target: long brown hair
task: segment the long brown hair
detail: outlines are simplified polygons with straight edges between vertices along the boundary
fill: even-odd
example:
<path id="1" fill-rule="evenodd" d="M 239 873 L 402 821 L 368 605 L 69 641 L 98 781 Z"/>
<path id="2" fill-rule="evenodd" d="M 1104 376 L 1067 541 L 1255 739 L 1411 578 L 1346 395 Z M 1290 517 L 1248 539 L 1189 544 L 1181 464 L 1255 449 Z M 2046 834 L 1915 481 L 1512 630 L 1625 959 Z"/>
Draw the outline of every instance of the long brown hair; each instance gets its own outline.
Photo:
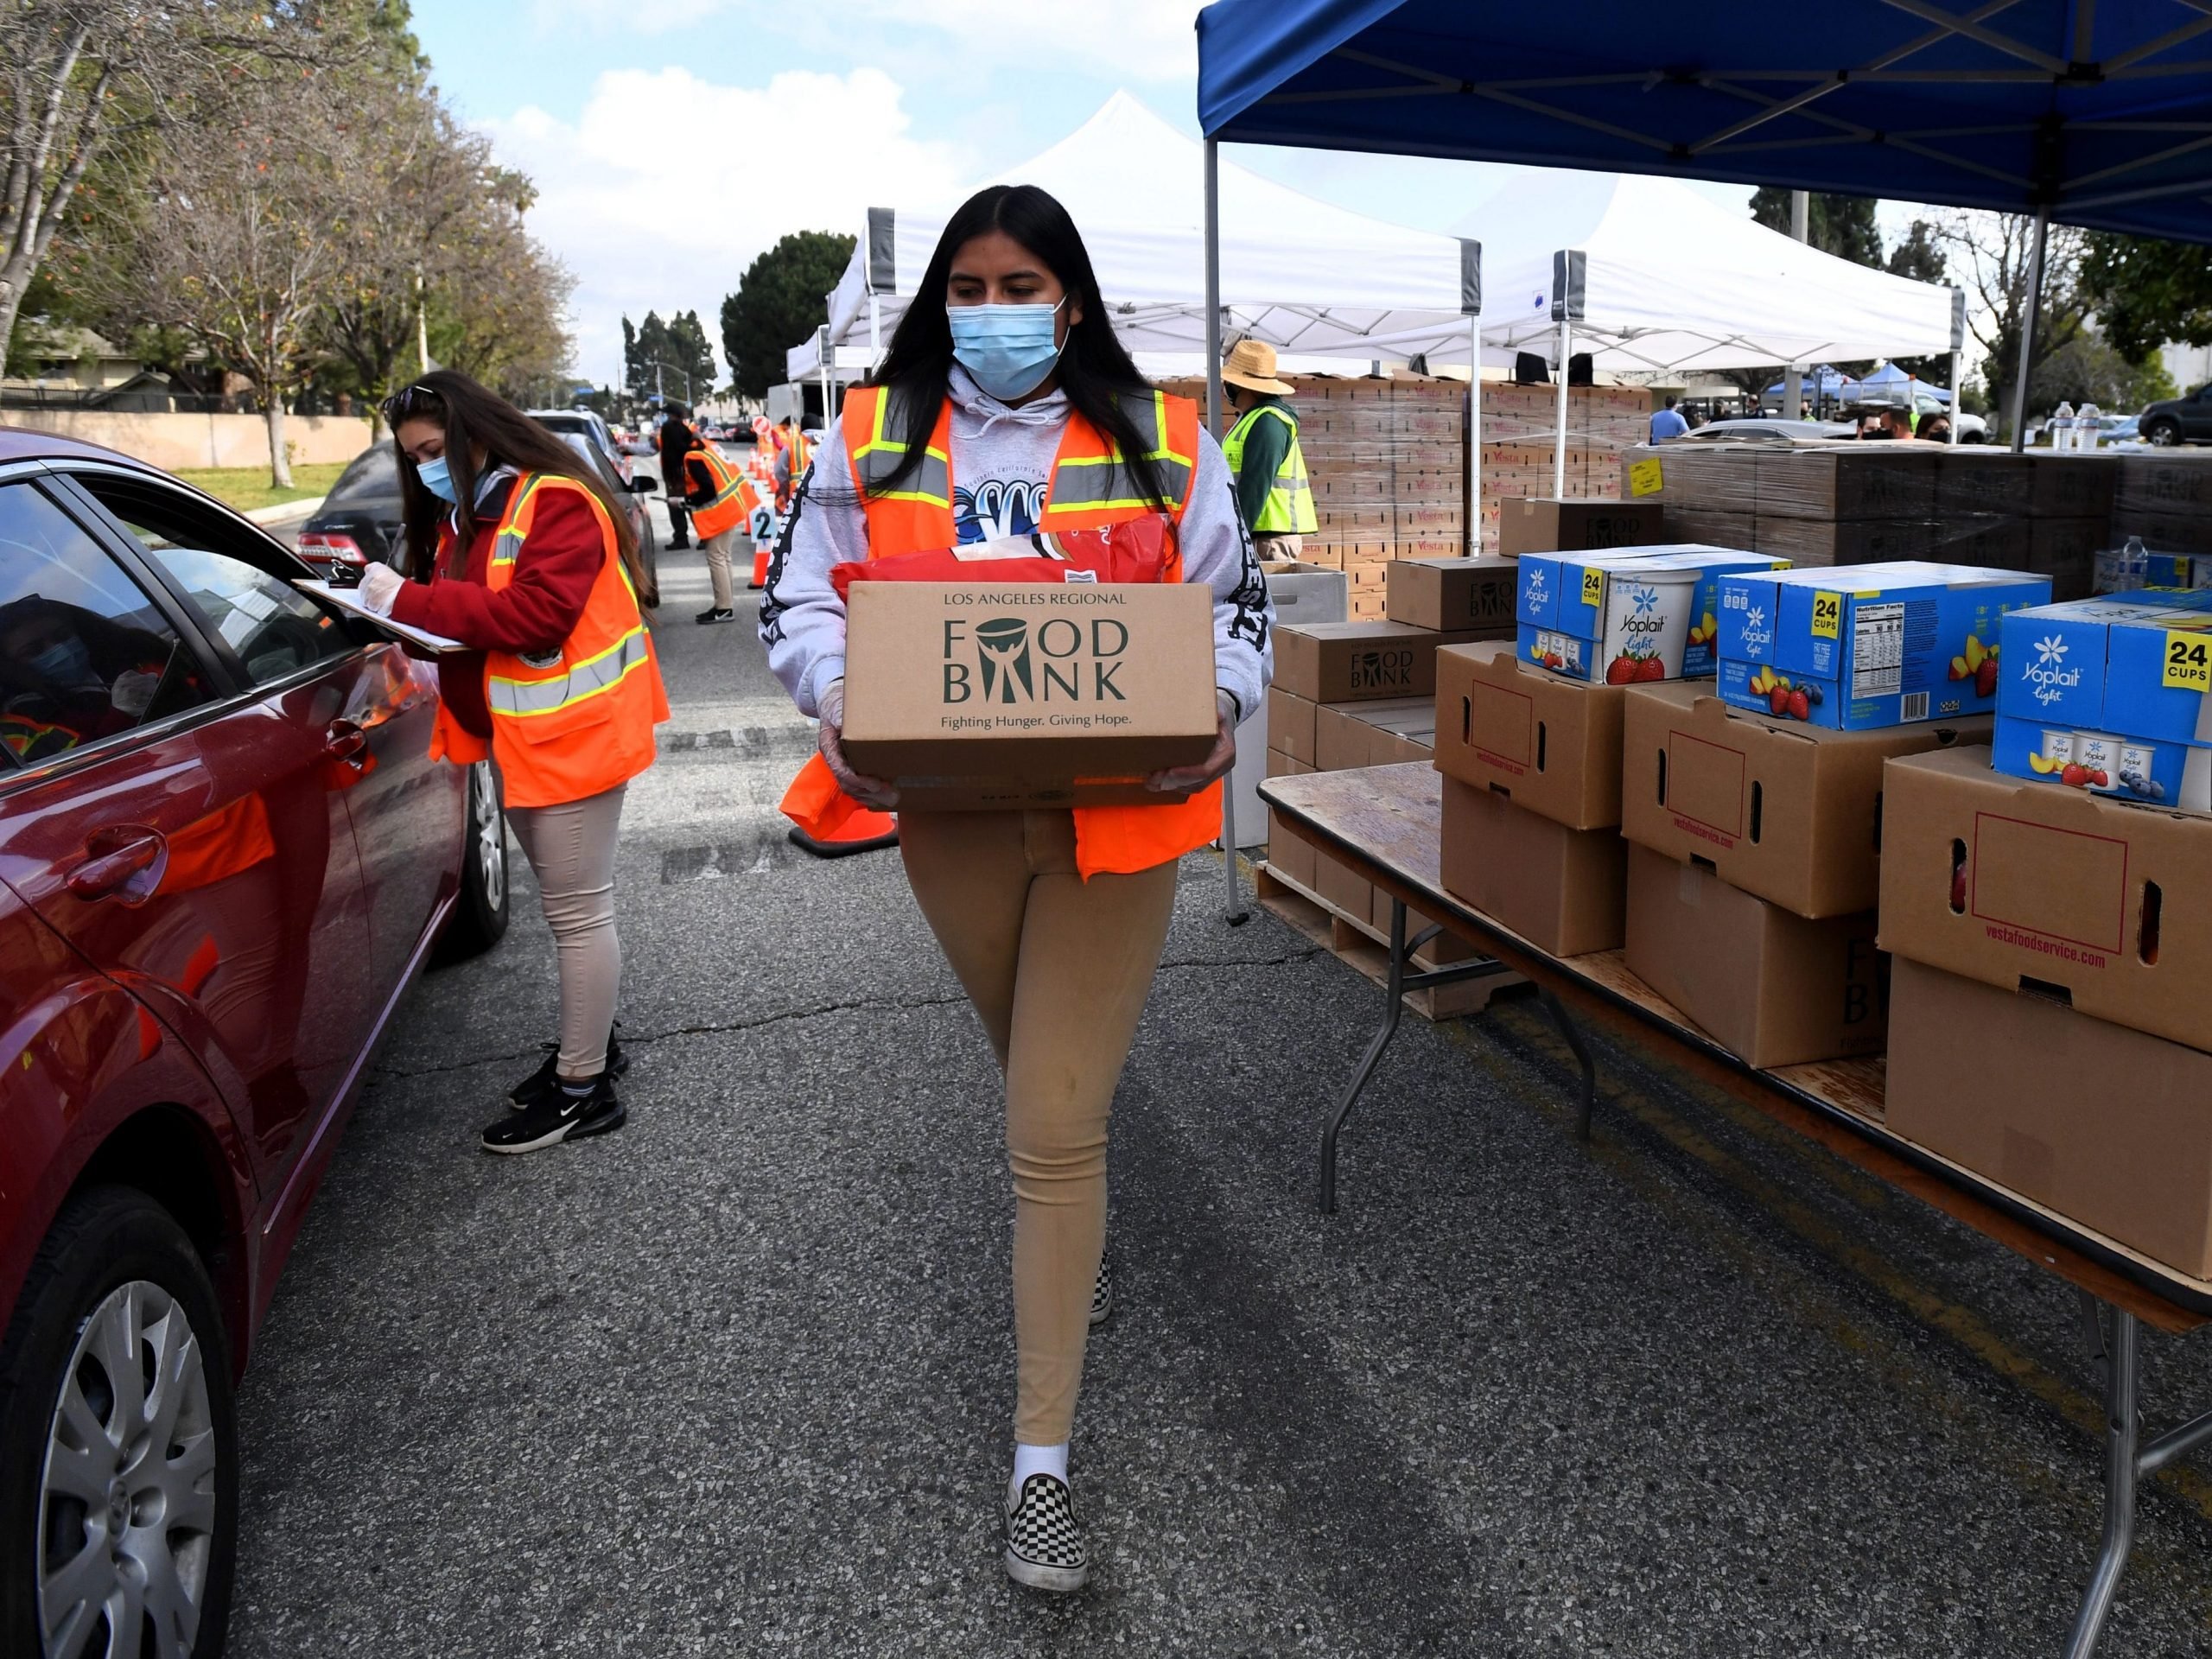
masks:
<path id="1" fill-rule="evenodd" d="M 383 411 L 397 454 L 410 577 L 428 582 L 435 566 L 439 521 L 450 511 L 456 516 L 459 547 L 469 547 L 479 527 L 474 511 L 478 474 L 474 457 L 480 448 L 489 466 L 509 465 L 521 472 L 556 474 L 582 484 L 601 501 L 612 523 L 620 556 L 642 606 L 652 607 L 658 601 L 624 505 L 615 499 L 601 477 L 562 438 L 459 370 L 432 370 L 387 400 Z M 445 456 L 459 503 L 451 508 L 422 484 L 413 461 L 398 444 L 397 429 L 402 422 L 427 419 L 446 434 Z"/>

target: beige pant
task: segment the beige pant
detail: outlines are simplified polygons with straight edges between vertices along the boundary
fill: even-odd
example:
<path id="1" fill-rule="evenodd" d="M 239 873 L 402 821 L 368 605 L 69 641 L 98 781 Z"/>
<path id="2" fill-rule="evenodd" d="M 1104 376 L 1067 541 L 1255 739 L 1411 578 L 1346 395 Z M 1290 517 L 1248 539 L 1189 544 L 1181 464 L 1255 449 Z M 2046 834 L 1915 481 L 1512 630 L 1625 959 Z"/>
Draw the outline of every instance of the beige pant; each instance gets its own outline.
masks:
<path id="1" fill-rule="evenodd" d="M 556 1068 L 563 1079 L 580 1080 L 595 1077 L 605 1068 L 606 1047 L 617 1004 L 622 960 L 614 914 L 613 867 L 626 785 L 594 796 L 552 806 L 509 809 L 507 814 L 540 887 L 543 908 L 555 938 L 560 986 L 560 1043 Z"/>
<path id="2" fill-rule="evenodd" d="M 1072 817 L 1063 811 L 899 814 L 902 856 L 917 899 L 981 1019 L 1005 1077 L 1007 1142 L 1016 1201 L 1013 1264 L 1018 1365 L 1017 1442 L 1055 1446 L 1070 1439 L 1086 1339 L 1090 1300 L 1105 1238 L 1107 1128 L 1112 1097 L 1152 983 L 1173 909 L 1176 868 L 1173 861 L 1136 874 L 1100 874 L 1085 882 L 1076 873 Z"/>
<path id="3" fill-rule="evenodd" d="M 1302 556 L 1302 537 L 1295 533 L 1269 533 L 1256 535 L 1254 539 L 1255 557 L 1262 561 L 1295 561 Z"/>
<path id="4" fill-rule="evenodd" d="M 750 537 L 734 528 L 700 542 L 712 584 L 714 606 L 720 610 L 734 608 L 734 593 L 731 570 L 733 556 L 741 553 L 749 560 L 751 550 Z"/>

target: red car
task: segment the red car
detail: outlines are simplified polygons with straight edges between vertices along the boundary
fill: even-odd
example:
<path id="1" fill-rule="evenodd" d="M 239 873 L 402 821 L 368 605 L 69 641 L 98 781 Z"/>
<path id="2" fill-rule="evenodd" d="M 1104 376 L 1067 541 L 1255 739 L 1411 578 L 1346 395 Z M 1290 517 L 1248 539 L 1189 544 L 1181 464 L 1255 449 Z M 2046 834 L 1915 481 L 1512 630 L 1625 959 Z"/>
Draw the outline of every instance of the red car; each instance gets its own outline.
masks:
<path id="1" fill-rule="evenodd" d="M 490 766 L 461 770 L 426 758 L 435 702 L 431 673 L 365 624 L 322 607 L 289 584 L 308 569 L 246 520 L 156 471 L 105 451 L 37 433 L 0 428 L 0 1654 L 211 1656 L 221 1648 L 232 1580 L 238 1484 L 232 1388 L 381 1033 L 427 957 L 488 947 L 506 926 L 505 821 Z"/>

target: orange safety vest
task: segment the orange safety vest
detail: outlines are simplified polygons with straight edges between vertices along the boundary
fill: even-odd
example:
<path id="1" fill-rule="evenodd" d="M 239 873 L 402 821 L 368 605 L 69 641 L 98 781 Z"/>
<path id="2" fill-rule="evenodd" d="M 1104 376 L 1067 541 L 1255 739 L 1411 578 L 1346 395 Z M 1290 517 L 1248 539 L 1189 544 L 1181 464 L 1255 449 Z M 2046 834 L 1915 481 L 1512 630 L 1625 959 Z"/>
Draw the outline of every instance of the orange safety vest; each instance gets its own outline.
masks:
<path id="1" fill-rule="evenodd" d="M 493 734 L 487 750 L 502 772 L 508 804 L 524 808 L 558 804 L 602 793 L 650 767 L 656 755 L 655 725 L 671 717 L 653 645 L 620 553 L 613 520 L 594 491 L 561 474 L 526 472 L 514 480 L 505 512 L 496 529 L 485 586 L 495 594 L 510 585 L 539 500 L 548 490 L 575 490 L 588 503 L 601 526 L 606 555 L 576 625 L 557 651 L 537 658 L 501 652 L 486 652 L 486 696 Z M 488 747 L 461 725 L 441 703 L 430 754 L 465 765 L 485 757 Z M 441 528 L 439 563 L 450 556 L 450 520 Z"/>
<path id="2" fill-rule="evenodd" d="M 711 444 L 702 440 L 699 448 L 688 453 L 684 458 L 687 486 L 690 463 L 696 461 L 707 470 L 714 494 L 707 505 L 690 509 L 694 531 L 702 541 L 748 524 L 760 499 L 751 482 L 731 465 Z"/>
<path id="3" fill-rule="evenodd" d="M 889 492 L 878 493 L 905 454 L 905 419 L 887 388 L 861 387 L 847 394 L 840 417 L 852 479 L 864 505 L 871 561 L 955 545 L 950 456 L 951 402 L 943 406 L 919 467 Z M 1080 874 L 1141 872 L 1205 845 L 1221 831 L 1221 783 L 1217 780 L 1185 802 L 1140 806 L 1079 807 L 1073 810 Z M 1160 511 L 1142 497 L 1118 447 L 1079 416 L 1071 415 L 1054 459 L 1039 528 L 1045 532 L 1102 527 Z M 1155 391 L 1122 400 L 1168 492 L 1170 525 L 1179 527 L 1192 495 L 1197 468 L 1200 422 L 1194 402 Z M 1161 581 L 1181 581 L 1182 562 L 1172 537 Z"/>

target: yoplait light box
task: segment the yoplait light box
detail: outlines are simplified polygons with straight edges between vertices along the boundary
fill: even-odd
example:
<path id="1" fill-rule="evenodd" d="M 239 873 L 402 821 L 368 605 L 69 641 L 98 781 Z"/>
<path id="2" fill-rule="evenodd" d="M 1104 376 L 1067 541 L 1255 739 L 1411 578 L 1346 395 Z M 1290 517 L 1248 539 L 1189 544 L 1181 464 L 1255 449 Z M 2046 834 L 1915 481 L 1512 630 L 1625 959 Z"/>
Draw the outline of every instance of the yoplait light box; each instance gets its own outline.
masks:
<path id="1" fill-rule="evenodd" d="M 1520 658 L 1575 679 L 1618 684 L 1707 677 L 1714 672 L 1713 641 L 1719 580 L 1729 572 L 1784 569 L 1788 561 L 1764 555 L 1696 543 L 1619 549 L 1603 552 L 1524 554 L 1519 561 L 1516 609 Z"/>
<path id="2" fill-rule="evenodd" d="M 2016 612 L 2005 617 L 1994 764 L 2000 772 L 2128 798 L 2202 810 L 2212 810 L 2212 591 L 2112 595 Z"/>
<path id="3" fill-rule="evenodd" d="M 1999 677 L 1999 623 L 2007 613 L 2050 602 L 2050 579 L 2029 574 L 1915 562 L 1724 576 L 1720 582 L 1718 640 L 1719 696 L 1734 706 L 1844 730 L 1858 730 L 1990 712 L 1995 705 Z"/>

